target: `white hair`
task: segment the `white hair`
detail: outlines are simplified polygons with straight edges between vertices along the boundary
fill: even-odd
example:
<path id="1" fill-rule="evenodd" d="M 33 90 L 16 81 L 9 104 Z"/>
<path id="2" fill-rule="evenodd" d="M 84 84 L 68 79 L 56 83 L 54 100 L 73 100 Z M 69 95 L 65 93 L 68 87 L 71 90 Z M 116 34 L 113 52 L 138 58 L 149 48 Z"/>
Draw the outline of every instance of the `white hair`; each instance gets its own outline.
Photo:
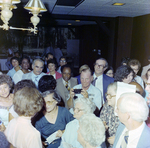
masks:
<path id="1" fill-rule="evenodd" d="M 82 106 L 84 110 L 84 113 L 93 113 L 95 111 L 96 107 L 95 103 L 93 102 L 91 98 L 85 98 L 81 97 L 83 98 L 77 98 L 74 102 L 74 106 L 78 103 L 80 103 Z"/>
<path id="2" fill-rule="evenodd" d="M 131 93 L 125 93 L 120 96 L 120 99 L 122 99 L 120 105 L 120 107 L 119 107 L 122 113 L 123 112 L 128 112 L 133 120 L 140 122 L 145 121 L 147 120 L 149 112 L 149 109 L 147 104 L 143 97 L 137 93 L 133 93 L 129 92 Z"/>
<path id="3" fill-rule="evenodd" d="M 92 146 L 96 147 L 101 145 L 105 140 L 105 128 L 103 124 L 103 123 L 99 117 L 97 117 L 93 114 L 86 114 L 82 116 L 79 121 L 79 128 L 80 126 L 79 130 L 81 134 L 85 141 L 89 143 Z"/>

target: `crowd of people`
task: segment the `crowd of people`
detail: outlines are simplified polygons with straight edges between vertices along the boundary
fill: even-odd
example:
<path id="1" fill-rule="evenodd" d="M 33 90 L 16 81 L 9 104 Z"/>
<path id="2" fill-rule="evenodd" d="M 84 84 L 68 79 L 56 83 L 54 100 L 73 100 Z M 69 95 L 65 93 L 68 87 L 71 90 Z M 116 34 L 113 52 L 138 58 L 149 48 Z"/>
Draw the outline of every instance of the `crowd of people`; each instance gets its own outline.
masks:
<path id="1" fill-rule="evenodd" d="M 93 67 L 94 73 L 88 65 L 82 65 L 79 69 L 79 76 L 73 76 L 73 70 L 67 62 L 67 58 L 63 56 L 59 58 L 59 62 L 57 65 L 57 61 L 52 53 L 47 53 L 45 57 L 45 62 L 41 59 L 34 59 L 30 66 L 30 59 L 28 56 L 24 56 L 20 59 L 17 57 L 12 57 L 10 61 L 13 68 L 9 70 L 7 74 L 0 74 L 0 140 L 0 148 L 82 148 L 150 148 L 150 143 L 147 137 L 150 137 L 150 119 L 149 115 L 150 101 L 150 67 L 144 68 L 141 76 L 137 75 L 141 67 L 140 62 L 136 59 L 124 58 L 116 71 L 109 65 L 106 59 L 102 58 L 96 59 Z"/>

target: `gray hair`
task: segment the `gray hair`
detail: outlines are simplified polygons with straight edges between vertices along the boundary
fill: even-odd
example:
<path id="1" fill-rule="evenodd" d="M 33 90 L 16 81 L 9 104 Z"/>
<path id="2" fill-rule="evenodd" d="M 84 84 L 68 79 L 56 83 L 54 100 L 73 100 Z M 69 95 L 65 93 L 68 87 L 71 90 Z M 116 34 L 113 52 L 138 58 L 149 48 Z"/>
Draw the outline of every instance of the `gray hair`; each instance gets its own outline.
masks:
<path id="1" fill-rule="evenodd" d="M 34 67 L 36 61 L 42 62 L 44 66 L 44 61 L 41 59 L 34 59 L 33 63 L 32 61 L 32 66 Z"/>
<path id="2" fill-rule="evenodd" d="M 125 93 L 121 95 L 120 98 L 121 100 L 122 98 L 120 105 L 120 107 L 119 107 L 122 113 L 123 111 L 123 113 L 127 112 L 129 113 L 132 119 L 138 122 L 146 121 L 148 117 L 149 111 L 148 105 L 147 104 L 143 97 L 137 93 Z"/>
<path id="3" fill-rule="evenodd" d="M 91 98 L 85 98 L 81 97 L 83 98 L 77 98 L 74 102 L 74 106 L 78 103 L 82 104 L 83 110 L 84 108 L 84 113 L 93 113 L 95 111 L 96 107 L 95 103 L 93 102 Z"/>
<path id="4" fill-rule="evenodd" d="M 92 146 L 96 147 L 101 145 L 105 140 L 105 128 L 102 121 L 99 117 L 97 117 L 93 114 L 86 114 L 82 116 L 79 121 L 79 128 L 80 126 L 79 130 L 81 134 L 85 141 L 86 141 Z"/>
<path id="5" fill-rule="evenodd" d="M 61 102 L 61 98 L 55 90 L 48 90 L 42 93 L 42 97 L 44 98 L 48 95 L 53 94 L 53 99 L 57 101 L 59 104 Z"/>

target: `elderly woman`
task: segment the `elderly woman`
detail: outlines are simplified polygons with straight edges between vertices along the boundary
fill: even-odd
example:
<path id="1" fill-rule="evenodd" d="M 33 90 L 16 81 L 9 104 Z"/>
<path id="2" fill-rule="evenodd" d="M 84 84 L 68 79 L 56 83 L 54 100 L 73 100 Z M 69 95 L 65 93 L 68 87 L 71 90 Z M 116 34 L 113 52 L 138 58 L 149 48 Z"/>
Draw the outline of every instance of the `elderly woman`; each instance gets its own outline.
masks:
<path id="1" fill-rule="evenodd" d="M 100 146 L 105 139 L 105 128 L 100 118 L 97 117 L 93 114 L 85 114 L 79 121 L 78 136 L 78 140 L 83 147 L 84 148 L 101 148 L 101 146 Z"/>
<path id="2" fill-rule="evenodd" d="M 77 132 L 79 125 L 79 120 L 82 116 L 83 115 L 89 113 L 93 113 L 95 111 L 96 107 L 97 106 L 93 103 L 92 99 L 88 98 L 76 98 L 78 99 L 74 100 L 74 118 L 77 118 L 67 124 L 65 131 L 62 137 L 62 141 L 60 147 L 58 148 L 65 148 L 65 145 L 70 145 L 74 147 L 79 148 L 81 147 L 82 148 L 81 144 L 77 141 Z"/>
<path id="3" fill-rule="evenodd" d="M 113 144 L 115 137 L 116 131 L 118 127 L 119 123 L 119 120 L 117 116 L 115 116 L 114 109 L 115 109 L 116 99 L 117 86 L 117 82 L 115 82 L 108 85 L 106 96 L 107 100 L 107 101 L 103 106 L 102 110 L 100 114 L 100 117 L 102 121 L 103 121 L 106 128 L 106 140 L 107 138 L 106 144 L 108 144 L 109 148 L 111 148 Z"/>
<path id="4" fill-rule="evenodd" d="M 9 75 L 12 79 L 14 75 L 14 74 L 22 68 L 19 66 L 19 63 L 20 61 L 18 57 L 12 57 L 10 60 L 11 63 L 13 67 L 12 69 L 8 71 L 7 75 Z"/>
<path id="5" fill-rule="evenodd" d="M 129 84 L 133 79 L 134 77 L 134 72 L 130 67 L 126 65 L 121 65 L 123 66 L 118 67 L 114 76 L 114 81 L 117 82 L 117 81 L 127 83 Z"/>
<path id="6" fill-rule="evenodd" d="M 48 147 L 46 148 L 58 148 L 60 144 L 61 140 L 62 133 L 64 132 L 67 123 L 68 123 L 74 119 L 72 115 L 66 108 L 57 106 L 57 102 L 58 104 L 61 100 L 60 96 L 53 90 L 48 90 L 44 92 L 43 91 L 42 95 L 44 99 L 45 103 L 45 111 L 42 118 L 38 120 L 35 124 L 36 129 L 40 132 L 42 137 L 44 141 L 48 142 Z M 49 143 L 49 139 L 52 134 L 55 135 L 54 141 L 50 142 Z"/>
<path id="7" fill-rule="evenodd" d="M 55 59 L 51 59 L 47 61 L 47 64 L 49 71 L 47 74 L 51 75 L 56 79 L 58 79 L 63 76 L 58 72 L 56 71 L 57 65 L 57 63 Z"/>
<path id="8" fill-rule="evenodd" d="M 16 84 L 18 82 L 22 80 L 22 75 L 30 72 L 29 68 L 30 66 L 30 58 L 26 56 L 24 56 L 21 60 L 21 69 L 16 72 L 12 78 L 14 83 Z"/>
<path id="9" fill-rule="evenodd" d="M 4 131 L 6 126 L 8 125 L 9 119 L 10 114 L 15 117 L 17 116 L 13 109 L 13 100 L 14 96 L 11 92 L 10 94 L 10 91 L 13 85 L 12 79 L 10 78 L 11 77 L 5 74 L 1 74 L 3 75 L 0 75 L 0 119 L 3 124 L 1 125 L 0 126 L 0 130 L 3 131 Z"/>
<path id="10" fill-rule="evenodd" d="M 14 108 L 17 113 L 18 113 L 19 117 L 12 119 L 5 131 L 5 136 L 6 134 L 7 139 L 13 146 L 14 147 L 19 148 L 23 147 L 24 148 L 42 148 L 41 137 L 39 132 L 32 126 L 31 121 L 31 117 L 33 117 L 36 113 L 40 111 L 44 103 L 41 95 L 37 89 L 35 88 L 28 87 L 24 87 L 24 88 L 20 90 L 15 93 L 14 102 Z"/>

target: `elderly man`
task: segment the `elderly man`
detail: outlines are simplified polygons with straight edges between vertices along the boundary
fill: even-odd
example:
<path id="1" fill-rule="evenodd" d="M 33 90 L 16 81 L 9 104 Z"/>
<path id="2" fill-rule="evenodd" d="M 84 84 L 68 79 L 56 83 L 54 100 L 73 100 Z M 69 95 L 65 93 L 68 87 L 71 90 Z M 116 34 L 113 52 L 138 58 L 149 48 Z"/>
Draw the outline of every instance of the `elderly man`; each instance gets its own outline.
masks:
<path id="1" fill-rule="evenodd" d="M 118 115 L 120 122 L 122 122 L 119 126 L 115 137 L 115 141 L 113 147 L 114 148 L 121 148 L 119 147 L 126 148 L 149 148 L 150 146 L 150 142 L 148 139 L 149 136 L 150 138 L 150 129 L 145 123 L 145 122 L 147 119 L 149 111 L 148 107 L 146 102 L 142 96 L 136 93 L 125 93 L 121 95 L 117 103 L 117 107 L 116 111 Z"/>
<path id="2" fill-rule="evenodd" d="M 35 59 L 32 64 L 32 69 L 34 70 L 29 73 L 25 74 L 22 76 L 22 80 L 26 79 L 30 79 L 31 80 L 35 83 L 36 87 L 38 87 L 38 82 L 40 78 L 44 75 L 46 74 L 42 72 L 42 71 L 44 67 L 44 61 L 43 61 L 40 59 Z"/>
<path id="3" fill-rule="evenodd" d="M 97 107 L 98 110 L 99 108 L 99 111 L 102 105 L 102 98 L 101 91 L 97 88 L 91 84 L 92 78 L 93 80 L 92 73 L 92 72 L 88 65 L 83 65 L 82 67 L 81 65 L 79 72 L 80 70 L 80 74 L 81 84 L 74 86 L 70 91 L 70 97 L 68 101 L 67 102 L 69 108 L 72 108 L 73 106 L 73 101 L 74 97 L 77 97 L 92 98 L 93 101 Z M 79 88 L 79 92 L 78 90 Z"/>
<path id="4" fill-rule="evenodd" d="M 71 67 L 69 65 L 65 65 L 61 67 L 62 75 L 62 77 L 56 80 L 57 82 L 56 90 L 58 93 L 62 98 L 65 104 L 65 107 L 68 108 L 67 103 L 67 99 L 69 95 L 70 89 L 71 88 L 73 88 L 76 84 L 77 86 L 77 79 L 72 77 L 71 76 Z"/>
<path id="5" fill-rule="evenodd" d="M 103 74 L 106 69 L 107 69 L 108 65 L 107 61 L 105 60 L 107 59 L 101 58 L 100 58 L 96 60 L 94 66 L 94 71 L 92 84 L 96 87 L 102 92 L 102 97 L 103 95 L 104 101 L 102 102 L 106 101 L 105 93 L 107 92 L 107 88 L 109 84 L 114 82 L 114 79 L 104 74 Z"/>

